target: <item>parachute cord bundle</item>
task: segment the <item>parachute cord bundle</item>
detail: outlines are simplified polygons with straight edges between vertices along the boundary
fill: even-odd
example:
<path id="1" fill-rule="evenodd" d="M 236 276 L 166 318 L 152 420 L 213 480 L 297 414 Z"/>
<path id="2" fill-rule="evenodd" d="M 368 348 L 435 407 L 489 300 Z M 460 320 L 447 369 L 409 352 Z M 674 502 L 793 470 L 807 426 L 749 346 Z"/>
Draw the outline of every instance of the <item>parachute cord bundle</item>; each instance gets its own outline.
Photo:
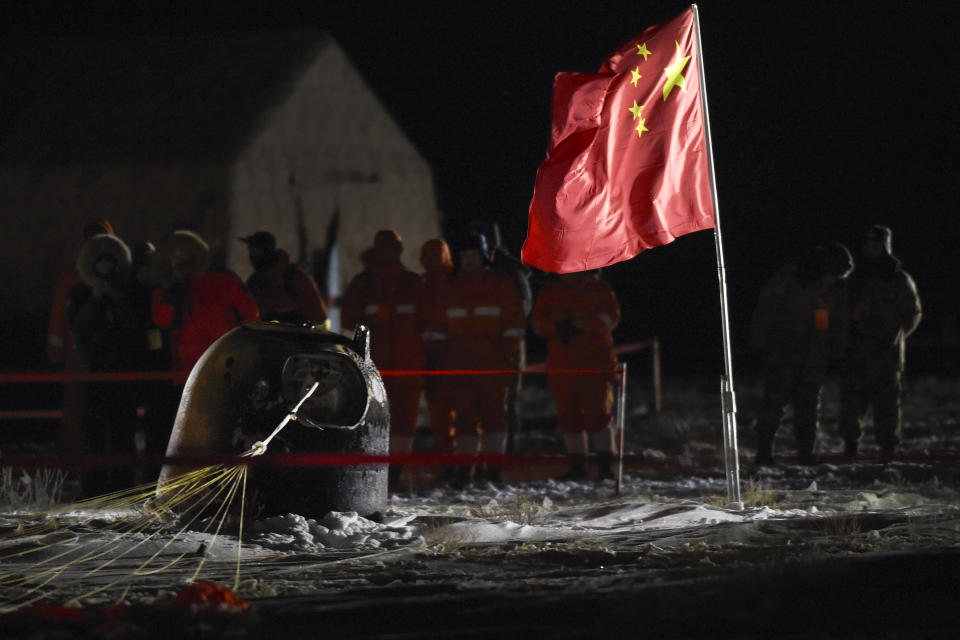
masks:
<path id="1" fill-rule="evenodd" d="M 320 384 L 316 380 L 296 405 L 284 418 L 273 431 L 265 440 L 255 442 L 248 451 L 241 454 L 244 457 L 249 457 L 258 456 L 265 453 L 270 442 L 290 421 L 296 421 L 298 412 L 300 408 L 307 399 L 311 397 Z"/>
<path id="2" fill-rule="evenodd" d="M 195 582 L 208 561 L 206 550 L 217 541 L 239 493 L 238 535 L 233 588 L 239 587 L 248 469 L 246 464 L 227 467 L 223 465 L 208 466 L 157 482 L 98 496 L 52 510 L 29 514 L 30 525 L 21 524 L 14 530 L 0 538 L 0 614 L 62 595 L 68 606 L 79 606 L 94 595 L 122 588 L 117 600 L 123 602 L 135 580 L 197 562 L 186 582 Z M 264 454 L 270 442 L 288 423 L 297 419 L 297 411 L 319 386 L 315 381 L 307 392 L 266 439 L 257 442 L 241 456 L 250 457 Z M 190 530 L 211 536 L 198 550 L 177 551 L 174 545 L 186 543 L 185 536 Z M 97 531 L 89 531 L 89 525 L 97 519 L 117 518 Z M 178 529 L 162 545 L 161 537 L 169 532 L 174 513 L 178 514 Z M 67 594 L 70 587 L 75 591 L 85 589 L 81 594 Z M 90 582 L 99 580 L 101 584 L 88 588 Z M 150 543 L 161 545 L 151 553 Z M 213 514 L 203 523 L 202 518 L 212 510 Z"/>

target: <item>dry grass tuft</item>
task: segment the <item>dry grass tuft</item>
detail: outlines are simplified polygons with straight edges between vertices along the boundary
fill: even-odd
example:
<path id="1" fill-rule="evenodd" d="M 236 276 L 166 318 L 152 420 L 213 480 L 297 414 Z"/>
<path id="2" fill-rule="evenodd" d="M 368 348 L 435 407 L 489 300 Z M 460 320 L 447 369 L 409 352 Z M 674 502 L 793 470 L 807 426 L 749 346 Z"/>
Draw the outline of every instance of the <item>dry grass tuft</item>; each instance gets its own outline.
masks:
<path id="1" fill-rule="evenodd" d="M 856 513 L 847 513 L 823 519 L 823 531 L 826 535 L 833 536 L 848 536 L 860 533 L 862 526 L 862 519 L 860 514 Z"/>
<path id="2" fill-rule="evenodd" d="M 745 507 L 761 507 L 766 506 L 775 509 L 779 509 L 779 505 L 775 499 L 774 493 L 760 481 L 750 481 L 747 485 L 746 490 L 742 495 L 742 500 Z M 720 507 L 724 507 L 731 502 L 726 495 L 712 495 L 705 498 L 704 502 L 713 506 Z"/>
<path id="3" fill-rule="evenodd" d="M 426 527 L 421 534 L 424 540 L 426 547 L 436 552 L 441 553 L 452 550 L 462 546 L 467 543 L 467 539 L 463 536 L 462 532 L 458 531 L 450 526 L 450 524 L 430 523 Z"/>
<path id="4" fill-rule="evenodd" d="M 767 506 L 774 509 L 778 509 L 779 505 L 775 500 L 773 492 L 760 481 L 749 481 L 746 492 L 743 498 L 744 506 L 759 507 Z"/>
<path id="5" fill-rule="evenodd" d="M 470 512 L 473 517 L 482 518 L 504 517 L 515 523 L 523 525 L 534 524 L 542 513 L 552 506 L 548 498 L 541 504 L 519 495 L 502 503 L 493 500 L 483 505 L 478 505 L 471 507 Z"/>
<path id="6" fill-rule="evenodd" d="M 39 468 L 31 474 L 24 469 L 17 469 L 10 467 L 3 467 L 0 471 L 0 506 L 7 508 L 20 509 L 43 510 L 60 503 L 62 496 L 67 473 L 61 469 Z"/>

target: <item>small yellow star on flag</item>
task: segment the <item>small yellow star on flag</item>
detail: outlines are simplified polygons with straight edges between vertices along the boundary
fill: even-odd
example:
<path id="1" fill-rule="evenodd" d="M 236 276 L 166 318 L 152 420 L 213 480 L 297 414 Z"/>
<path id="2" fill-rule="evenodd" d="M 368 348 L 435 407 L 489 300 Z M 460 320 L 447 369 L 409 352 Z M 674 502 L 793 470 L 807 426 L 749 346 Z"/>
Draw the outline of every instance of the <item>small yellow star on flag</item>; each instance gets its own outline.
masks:
<path id="1" fill-rule="evenodd" d="M 638 134 L 638 138 L 642 137 L 643 132 L 649 131 L 649 129 L 645 127 L 645 119 L 641 118 L 635 130 L 636 130 Z"/>
<path id="2" fill-rule="evenodd" d="M 647 58 L 651 53 L 646 46 L 646 42 L 641 44 L 637 44 L 637 55 L 643 56 L 646 62 Z"/>
<path id="3" fill-rule="evenodd" d="M 663 88 L 663 100 L 666 101 L 674 86 L 679 86 L 685 93 L 684 78 L 682 73 L 691 56 L 681 57 L 681 51 L 679 43 L 675 40 L 676 48 L 676 56 L 671 64 L 663 70 L 667 73 L 667 81 Z"/>
<path id="4" fill-rule="evenodd" d="M 630 81 L 632 85 L 636 87 L 638 80 L 643 77 L 639 72 L 639 66 L 630 72 L 632 76 L 631 81 Z"/>
<path id="5" fill-rule="evenodd" d="M 636 120 L 640 115 L 644 105 L 638 105 L 635 99 L 633 102 L 633 106 L 627 109 L 633 114 L 633 120 Z"/>

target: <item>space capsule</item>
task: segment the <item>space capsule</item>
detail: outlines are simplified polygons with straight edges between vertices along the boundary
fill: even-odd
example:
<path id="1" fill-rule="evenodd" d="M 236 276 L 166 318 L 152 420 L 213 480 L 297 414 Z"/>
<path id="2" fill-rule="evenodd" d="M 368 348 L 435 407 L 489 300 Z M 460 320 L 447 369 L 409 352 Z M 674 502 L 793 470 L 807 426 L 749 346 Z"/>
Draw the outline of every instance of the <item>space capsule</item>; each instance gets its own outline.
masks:
<path id="1" fill-rule="evenodd" d="M 389 445 L 389 412 L 383 382 L 369 354 L 369 330 L 360 326 L 352 339 L 311 324 L 298 325 L 273 322 L 254 322 L 235 328 L 212 344 L 192 369 L 182 395 L 167 450 L 167 457 L 241 454 L 256 442 L 264 440 L 317 383 L 317 387 L 298 408 L 295 417 L 270 441 L 267 453 L 388 454 Z M 367 464 L 348 466 L 252 466 L 248 482 L 248 500 L 253 502 L 258 515 L 294 513 L 308 517 L 320 517 L 331 511 L 355 511 L 366 517 L 375 517 L 385 509 L 387 498 L 387 464 Z M 167 479 L 197 467 L 179 462 L 163 466 L 158 485 L 162 487 Z"/>

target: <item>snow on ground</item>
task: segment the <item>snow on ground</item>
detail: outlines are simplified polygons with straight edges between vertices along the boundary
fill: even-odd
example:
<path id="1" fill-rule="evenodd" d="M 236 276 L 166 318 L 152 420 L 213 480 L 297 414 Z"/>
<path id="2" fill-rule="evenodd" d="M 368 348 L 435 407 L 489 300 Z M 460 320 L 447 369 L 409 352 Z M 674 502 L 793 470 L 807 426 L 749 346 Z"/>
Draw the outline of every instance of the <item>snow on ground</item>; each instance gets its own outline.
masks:
<path id="1" fill-rule="evenodd" d="M 396 631 L 415 637 L 448 627 L 467 637 L 493 632 L 494 620 L 520 608 L 528 613 L 517 637 L 530 637 L 532 626 L 556 615 L 557 637 L 589 637 L 589 625 L 572 616 L 581 609 L 606 612 L 608 622 L 643 613 L 645 626 L 667 632 L 685 629 L 685 637 L 714 637 L 660 617 L 659 598 L 701 607 L 703 599 L 732 606 L 732 593 L 781 594 L 764 600 L 768 618 L 793 613 L 788 602 L 805 602 L 807 592 L 793 593 L 790 585 L 805 585 L 842 603 L 850 591 L 815 576 L 842 575 L 846 583 L 879 590 L 864 612 L 889 625 L 914 625 L 913 613 L 889 622 L 882 614 L 899 601 L 886 593 L 909 581 L 915 594 L 939 594 L 938 572 L 960 570 L 960 485 L 957 381 L 925 380 L 914 383 L 905 403 L 905 456 L 887 464 L 872 458 L 868 431 L 864 460 L 847 464 L 828 456 L 839 449 L 835 428 L 836 396 L 829 388 L 824 397 L 823 463 L 808 468 L 792 464 L 789 425 L 778 436 L 778 466 L 754 469 L 750 463 L 750 388 L 741 397 L 743 508 L 727 507 L 715 399 L 689 388 L 669 392 L 660 416 L 649 415 L 641 393 L 634 394 L 626 451 L 643 459 L 629 468 L 619 495 L 612 482 L 509 479 L 500 485 L 478 484 L 459 491 L 425 482 L 391 495 L 387 512 L 378 523 L 353 513 L 332 513 L 314 520 L 293 513 L 245 523 L 237 582 L 238 523 L 228 523 L 217 537 L 196 527 L 176 535 L 176 529 L 144 531 L 124 541 L 130 551 L 99 574 L 71 566 L 56 577 L 52 599 L 63 603 L 99 585 L 115 586 L 80 602 L 95 607 L 120 599 L 146 605 L 162 601 L 195 575 L 237 588 L 239 595 L 252 600 L 260 618 L 240 624 L 240 635 L 259 633 L 280 619 L 306 632 L 320 621 L 350 635 L 379 635 L 377 621 L 388 611 Z M 115 525 L 129 513 L 73 513 L 60 516 L 56 549 L 108 547 L 119 539 Z M 13 554 L 40 541 L 6 536 L 0 539 L 0 574 L 21 576 L 38 557 L 48 561 L 54 553 L 24 558 Z M 464 624 L 450 614 L 436 614 L 438 597 L 452 610 L 483 606 L 496 613 Z M 914 602 L 912 611 L 935 630 L 951 626 L 943 620 L 954 608 L 938 606 L 932 611 Z M 123 581 L 125 576 L 154 554 L 162 561 L 183 557 L 169 569 Z M 0 514 L 0 533 L 13 533 L 24 513 Z M 17 596 L 18 586 L 0 580 L 0 602 Z M 527 433 L 527 442 L 549 441 L 548 435 Z M 643 592 L 644 609 L 633 599 Z"/>

